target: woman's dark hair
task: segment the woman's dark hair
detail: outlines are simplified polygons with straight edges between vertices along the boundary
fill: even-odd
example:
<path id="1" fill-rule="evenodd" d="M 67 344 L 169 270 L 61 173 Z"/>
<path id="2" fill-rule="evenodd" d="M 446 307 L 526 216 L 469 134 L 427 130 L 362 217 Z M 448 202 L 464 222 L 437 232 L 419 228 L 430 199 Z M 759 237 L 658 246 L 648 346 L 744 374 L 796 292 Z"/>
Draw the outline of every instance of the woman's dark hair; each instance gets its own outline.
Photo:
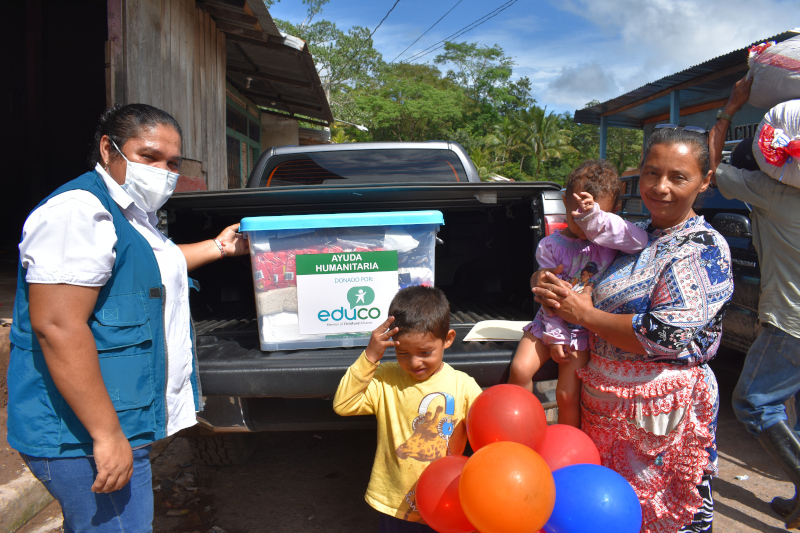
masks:
<path id="1" fill-rule="evenodd" d="M 102 163 L 100 152 L 100 142 L 103 136 L 107 135 L 120 148 L 130 139 L 141 135 L 145 129 L 150 129 L 158 126 L 165 125 L 173 127 L 182 139 L 182 131 L 177 121 L 165 111 L 149 105 L 140 103 L 122 106 L 118 104 L 108 109 L 101 115 L 93 141 L 89 159 L 90 168 L 94 168 L 97 163 Z M 111 154 L 112 159 L 120 156 L 115 149 Z"/>
<path id="2" fill-rule="evenodd" d="M 657 128 L 649 138 L 643 154 L 642 162 L 640 165 L 640 170 L 647 158 L 652 147 L 659 144 L 684 144 L 691 147 L 701 173 L 704 178 L 710 169 L 710 158 L 707 135 L 679 127 L 677 128 Z"/>
<path id="3" fill-rule="evenodd" d="M 567 179 L 565 189 L 568 196 L 577 191 L 584 191 L 590 193 L 596 201 L 603 197 L 609 196 L 613 199 L 612 208 L 616 206 L 620 193 L 620 184 L 617 169 L 612 163 L 602 159 L 591 159 L 585 161 L 570 173 Z"/>
<path id="4" fill-rule="evenodd" d="M 414 333 L 425 334 L 430 333 L 436 338 L 446 340 L 450 325 L 450 308 L 448 300 L 442 291 L 438 288 L 422 286 L 412 286 L 399 291 L 390 303 L 389 315 L 396 317 L 391 327 L 399 327 L 399 332 L 393 337 L 396 339 L 405 334 Z"/>

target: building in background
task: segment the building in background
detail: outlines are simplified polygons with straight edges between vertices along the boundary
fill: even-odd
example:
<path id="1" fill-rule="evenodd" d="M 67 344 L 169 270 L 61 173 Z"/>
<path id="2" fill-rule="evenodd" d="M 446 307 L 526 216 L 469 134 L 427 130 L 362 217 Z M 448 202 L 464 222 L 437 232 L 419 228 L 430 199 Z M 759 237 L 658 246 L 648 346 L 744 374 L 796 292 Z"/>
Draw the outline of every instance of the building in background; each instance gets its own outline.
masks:
<path id="1" fill-rule="evenodd" d="M 201 179 L 209 190 L 243 187 L 256 158 L 266 147 L 300 143 L 298 120 L 326 127 L 333 119 L 307 44 L 298 38 L 279 33 L 262 0 L 108 0 L 108 48 L 107 103 L 126 102 L 146 102 L 172 113 L 184 129 L 185 175 Z"/>
<path id="2" fill-rule="evenodd" d="M 22 225 L 28 213 L 52 190 L 88 170 L 86 159 L 99 115 L 110 105 L 140 102 L 160 107 L 176 117 L 184 132 L 181 190 L 241 188 L 256 157 L 269 146 L 300 143 L 319 134 L 302 135 L 298 120 L 320 128 L 329 125 L 333 119 L 308 47 L 301 39 L 279 33 L 262 0 L 89 0 L 70 2 L 59 0 L 25 0 L 3 4 L 4 31 L 0 37 L 0 59 L 5 74 L 0 78 L 0 101 L 5 105 L 0 140 L 8 157 L 3 179 L 4 191 L 0 215 L 5 231 L 0 248 L 15 258 Z"/>

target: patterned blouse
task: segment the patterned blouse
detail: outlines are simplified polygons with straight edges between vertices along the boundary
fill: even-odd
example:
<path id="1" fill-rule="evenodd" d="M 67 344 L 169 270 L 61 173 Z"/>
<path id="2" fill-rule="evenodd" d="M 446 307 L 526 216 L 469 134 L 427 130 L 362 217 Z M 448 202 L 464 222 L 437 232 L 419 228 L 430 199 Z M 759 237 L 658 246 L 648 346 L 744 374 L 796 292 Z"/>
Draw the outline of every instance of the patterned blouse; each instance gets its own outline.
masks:
<path id="1" fill-rule="evenodd" d="M 633 314 L 633 328 L 647 355 L 634 354 L 617 348 L 608 342 L 596 337 L 594 351 L 598 356 L 616 361 L 629 360 L 659 362 L 690 366 L 701 365 L 711 360 L 716 354 L 722 335 L 722 320 L 733 291 L 730 251 L 726 240 L 700 216 L 696 216 L 677 226 L 663 230 L 652 228 L 649 221 L 640 223 L 650 234 L 648 246 L 638 254 L 621 254 L 599 279 L 592 294 L 596 309 L 617 314 Z"/>

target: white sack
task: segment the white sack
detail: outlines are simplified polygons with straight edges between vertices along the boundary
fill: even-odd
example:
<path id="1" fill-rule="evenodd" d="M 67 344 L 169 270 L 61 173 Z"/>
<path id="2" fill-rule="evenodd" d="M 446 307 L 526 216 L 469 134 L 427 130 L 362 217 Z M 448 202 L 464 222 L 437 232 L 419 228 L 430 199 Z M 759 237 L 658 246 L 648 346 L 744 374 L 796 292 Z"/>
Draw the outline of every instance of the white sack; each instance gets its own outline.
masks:
<path id="1" fill-rule="evenodd" d="M 767 47 L 760 54 L 752 51 L 748 61 L 750 68 L 748 76 L 754 79 L 750 94 L 749 103 L 756 107 L 767 109 L 771 108 L 782 102 L 800 98 L 800 35 L 777 44 Z"/>
<path id="2" fill-rule="evenodd" d="M 800 158 L 790 158 L 786 164 L 780 166 L 775 166 L 767 161 L 759 143 L 764 126 L 768 124 L 776 130 L 782 130 L 789 139 L 800 139 L 800 98 L 776 105 L 763 118 L 753 139 L 753 155 L 761 170 L 775 179 L 792 186 L 800 188 Z"/>

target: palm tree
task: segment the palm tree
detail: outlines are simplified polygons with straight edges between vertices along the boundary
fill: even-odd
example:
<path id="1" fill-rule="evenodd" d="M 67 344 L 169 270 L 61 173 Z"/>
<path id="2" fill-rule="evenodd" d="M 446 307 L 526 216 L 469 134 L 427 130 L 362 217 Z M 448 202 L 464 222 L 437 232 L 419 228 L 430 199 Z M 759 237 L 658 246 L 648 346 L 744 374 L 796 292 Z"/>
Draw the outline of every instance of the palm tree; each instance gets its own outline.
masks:
<path id="1" fill-rule="evenodd" d="M 499 166 L 495 158 L 486 147 L 477 147 L 470 150 L 469 154 L 470 158 L 475 166 L 481 179 L 485 180 L 495 173 Z"/>
<path id="2" fill-rule="evenodd" d="M 345 143 L 354 142 L 354 139 L 348 135 L 344 128 L 340 127 L 335 123 L 331 129 L 331 137 L 330 139 L 331 143 Z"/>
<path id="3" fill-rule="evenodd" d="M 523 146 L 520 142 L 519 129 L 516 121 L 507 116 L 503 116 L 501 122 L 493 126 L 493 132 L 488 135 L 484 141 L 485 145 L 496 151 L 502 157 L 498 157 L 503 165 L 510 160 L 512 154 L 518 150 Z"/>
<path id="4" fill-rule="evenodd" d="M 522 132 L 522 139 L 526 154 L 536 158 L 534 178 L 538 181 L 542 161 L 543 163 L 551 159 L 559 159 L 565 154 L 577 152 L 575 148 L 570 145 L 572 131 L 560 127 L 559 116 L 553 112 L 547 113 L 545 109 L 534 105 L 528 110 L 524 111 L 518 121 L 519 126 Z"/>

